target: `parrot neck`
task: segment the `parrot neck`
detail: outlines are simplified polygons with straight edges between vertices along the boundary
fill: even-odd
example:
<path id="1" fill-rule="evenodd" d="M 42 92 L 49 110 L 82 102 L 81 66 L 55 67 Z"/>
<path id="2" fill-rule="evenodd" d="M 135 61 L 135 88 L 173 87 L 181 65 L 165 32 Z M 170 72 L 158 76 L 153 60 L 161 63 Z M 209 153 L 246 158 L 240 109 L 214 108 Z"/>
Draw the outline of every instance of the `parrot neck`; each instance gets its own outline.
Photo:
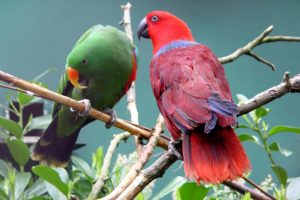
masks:
<path id="1" fill-rule="evenodd" d="M 170 50 L 177 48 L 183 48 L 196 45 L 200 44 L 194 41 L 178 40 L 176 40 L 164 45 L 159 49 L 157 51 L 154 55 L 154 57 L 156 57 L 160 55 L 169 51 Z"/>

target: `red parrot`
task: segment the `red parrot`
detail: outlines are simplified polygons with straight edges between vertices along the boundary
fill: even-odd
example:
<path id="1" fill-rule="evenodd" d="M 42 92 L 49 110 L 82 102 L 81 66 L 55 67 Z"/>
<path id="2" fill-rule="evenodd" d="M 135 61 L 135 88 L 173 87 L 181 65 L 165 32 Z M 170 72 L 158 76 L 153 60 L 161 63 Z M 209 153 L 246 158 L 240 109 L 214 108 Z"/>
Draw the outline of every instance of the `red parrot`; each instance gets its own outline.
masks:
<path id="1" fill-rule="evenodd" d="M 165 11 L 152 11 L 140 23 L 138 30 L 138 37 L 150 38 L 153 46 L 153 55 L 150 66 L 150 78 L 153 91 L 159 109 L 165 119 L 167 128 L 170 132 L 173 138 L 170 147 L 174 154 L 180 157 L 180 155 L 173 146 L 182 139 L 182 151 L 184 163 L 184 170 L 187 178 L 200 182 L 217 184 L 227 180 L 231 180 L 240 177 L 251 168 L 250 162 L 237 136 L 232 128 L 236 123 L 237 105 L 233 102 L 229 85 L 222 66 L 213 52 L 206 46 L 195 41 L 189 28 L 186 23 L 177 17 Z"/>

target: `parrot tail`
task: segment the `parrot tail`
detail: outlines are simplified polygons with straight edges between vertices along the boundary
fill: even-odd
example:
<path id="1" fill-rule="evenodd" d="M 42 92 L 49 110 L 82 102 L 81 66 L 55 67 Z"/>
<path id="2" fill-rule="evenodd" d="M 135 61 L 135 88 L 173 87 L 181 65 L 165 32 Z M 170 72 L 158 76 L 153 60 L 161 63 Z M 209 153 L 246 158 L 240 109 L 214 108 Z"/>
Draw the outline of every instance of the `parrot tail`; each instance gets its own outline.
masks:
<path id="1" fill-rule="evenodd" d="M 196 131 L 189 134 L 184 134 L 183 143 L 183 149 L 184 169 L 187 178 L 194 180 L 198 183 L 202 182 L 207 183 L 219 184 L 226 180 L 232 180 L 243 176 L 244 173 L 251 169 L 251 164 L 237 136 L 231 127 L 216 127 L 214 130 L 207 134 L 207 133 Z"/>
<path id="2" fill-rule="evenodd" d="M 73 133 L 68 136 L 64 137 L 57 137 L 56 130 L 57 124 L 57 120 L 53 120 L 46 130 L 44 132 L 37 143 L 36 143 L 31 156 L 32 160 L 38 161 L 54 167 L 66 167 L 67 165 L 73 149 L 75 145 L 78 135 L 80 131 L 80 128 Z"/>

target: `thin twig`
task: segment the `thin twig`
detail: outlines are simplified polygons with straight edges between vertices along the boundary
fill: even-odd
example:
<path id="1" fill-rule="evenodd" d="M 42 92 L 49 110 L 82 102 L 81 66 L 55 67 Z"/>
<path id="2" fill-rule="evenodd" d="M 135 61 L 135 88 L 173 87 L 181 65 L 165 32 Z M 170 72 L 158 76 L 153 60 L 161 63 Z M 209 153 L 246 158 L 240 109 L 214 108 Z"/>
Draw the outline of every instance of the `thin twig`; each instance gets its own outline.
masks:
<path id="1" fill-rule="evenodd" d="M 268 66 L 270 66 L 273 71 L 275 70 L 275 66 L 271 63 L 265 59 L 252 52 L 253 49 L 258 46 L 265 43 L 278 42 L 300 42 L 300 37 L 284 36 L 280 35 L 276 36 L 267 36 L 272 32 L 273 28 L 273 25 L 271 25 L 257 37 L 253 40 L 244 46 L 238 49 L 232 53 L 226 56 L 219 58 L 219 61 L 223 64 L 229 63 L 232 62 L 238 58 L 243 55 L 248 55 L 265 64 Z"/>
<path id="2" fill-rule="evenodd" d="M 135 80 L 131 85 L 128 91 L 127 92 L 127 109 L 130 111 L 131 115 L 131 122 L 136 123 L 134 124 L 139 124 L 137 107 L 136 104 L 136 99 L 135 84 Z M 131 23 L 130 10 L 132 6 L 129 2 L 125 5 L 121 5 L 121 7 L 123 11 L 124 14 L 123 15 L 122 25 L 124 26 L 125 32 L 133 45 L 133 35 L 131 25 Z M 140 157 L 142 153 L 143 147 L 142 143 L 139 141 L 142 139 L 137 136 L 135 136 L 135 141 L 138 157 Z"/>
<path id="3" fill-rule="evenodd" d="M 160 115 L 158 116 L 157 122 L 153 131 L 152 137 L 150 138 L 148 143 L 145 146 L 143 155 L 144 156 L 137 160 L 137 161 L 132 167 L 131 169 L 126 176 L 118 186 L 109 194 L 103 198 L 101 199 L 104 200 L 114 200 L 116 199 L 121 200 L 125 198 L 128 195 L 127 192 L 132 192 L 126 188 L 134 181 L 150 158 L 156 145 L 163 127 L 164 122 L 164 118 Z"/>
<path id="4" fill-rule="evenodd" d="M 127 132 L 125 132 L 115 135 L 113 140 L 111 140 L 110 145 L 104 158 L 103 165 L 101 171 L 101 172 L 97 178 L 96 179 L 96 183 L 93 185 L 92 190 L 89 195 L 87 199 L 88 200 L 92 200 L 97 199 L 97 197 L 99 193 L 105 184 L 105 183 L 109 176 L 109 170 L 111 163 L 113 155 L 118 145 L 122 140 L 126 140 L 131 134 Z"/>
<path id="5" fill-rule="evenodd" d="M 251 50 L 257 46 L 261 44 L 262 40 L 273 30 L 273 25 L 271 25 L 265 30 L 257 37 L 253 40 L 244 46 L 238 49 L 229 55 L 228 55 L 224 57 L 219 58 L 219 61 L 223 64 L 229 63 L 232 62 L 238 58 L 242 55 L 247 53 Z"/>
<path id="6" fill-rule="evenodd" d="M 253 52 L 251 51 L 250 51 L 247 53 L 245 54 L 247 55 L 254 58 L 255 59 L 259 62 L 260 62 L 268 66 L 274 71 L 276 70 L 274 69 L 276 69 L 274 64 L 267 60 L 259 56 Z"/>

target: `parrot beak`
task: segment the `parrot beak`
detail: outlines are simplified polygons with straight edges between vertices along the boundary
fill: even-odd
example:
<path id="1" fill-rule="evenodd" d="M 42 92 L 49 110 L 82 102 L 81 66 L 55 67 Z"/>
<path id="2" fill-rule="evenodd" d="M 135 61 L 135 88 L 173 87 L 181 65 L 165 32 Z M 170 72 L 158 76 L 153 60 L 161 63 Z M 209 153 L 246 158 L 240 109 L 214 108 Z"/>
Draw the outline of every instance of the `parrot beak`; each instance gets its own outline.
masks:
<path id="1" fill-rule="evenodd" d="M 145 17 L 140 23 L 138 27 L 138 29 L 137 34 L 139 41 L 141 37 L 148 38 L 148 39 L 150 38 L 148 32 L 148 27 L 147 22 Z"/>
<path id="2" fill-rule="evenodd" d="M 73 86 L 79 89 L 84 89 L 88 87 L 81 85 L 80 84 L 78 81 L 79 81 L 79 77 L 80 75 L 78 71 L 70 67 L 67 67 L 67 71 L 68 77 Z"/>

